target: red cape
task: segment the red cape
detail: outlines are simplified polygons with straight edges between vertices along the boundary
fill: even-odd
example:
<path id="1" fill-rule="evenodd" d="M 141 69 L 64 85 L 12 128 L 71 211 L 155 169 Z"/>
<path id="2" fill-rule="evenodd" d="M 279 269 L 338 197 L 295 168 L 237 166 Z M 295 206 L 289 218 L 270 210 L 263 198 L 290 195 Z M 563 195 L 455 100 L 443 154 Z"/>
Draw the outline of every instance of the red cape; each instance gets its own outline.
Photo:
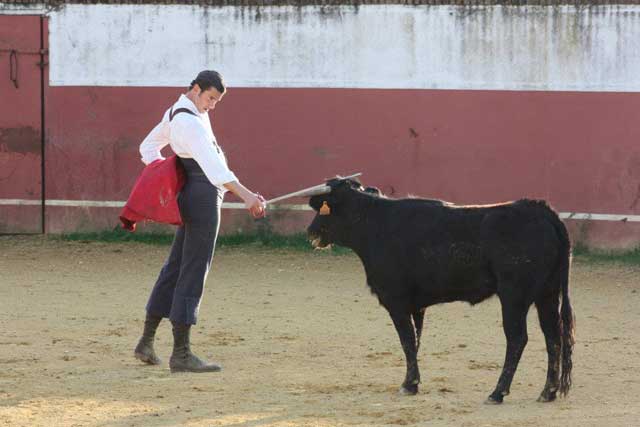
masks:
<path id="1" fill-rule="evenodd" d="M 142 220 L 151 220 L 156 222 L 177 225 L 183 225 L 177 201 L 177 197 L 185 182 L 185 175 L 177 156 L 174 155 L 163 160 L 157 160 L 146 166 L 136 181 L 125 206 L 119 216 L 124 228 L 130 231 L 135 231 L 136 223 Z"/>

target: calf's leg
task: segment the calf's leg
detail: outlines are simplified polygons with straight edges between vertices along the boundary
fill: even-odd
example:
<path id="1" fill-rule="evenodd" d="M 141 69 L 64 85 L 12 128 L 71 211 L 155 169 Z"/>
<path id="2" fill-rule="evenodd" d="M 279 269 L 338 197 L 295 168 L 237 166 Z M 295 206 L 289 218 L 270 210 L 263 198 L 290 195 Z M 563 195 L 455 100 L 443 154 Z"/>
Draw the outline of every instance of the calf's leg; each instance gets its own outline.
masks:
<path id="1" fill-rule="evenodd" d="M 410 314 L 390 313 L 405 354 L 407 367 L 406 376 L 400 390 L 401 394 L 414 395 L 418 392 L 418 385 L 420 382 L 420 377 L 417 360 L 417 354 L 416 337 Z"/>
<path id="2" fill-rule="evenodd" d="M 522 353 L 528 341 L 526 319 L 528 307 L 522 304 L 516 304 L 513 300 L 509 301 L 501 298 L 503 327 L 507 342 L 506 354 L 502 372 L 495 389 L 492 394 L 488 397 L 487 402 L 493 404 L 502 403 L 504 396 L 509 394 L 510 386 Z"/>
<path id="3" fill-rule="evenodd" d="M 548 367 L 546 384 L 538 400 L 540 402 L 549 402 L 556 399 L 556 394 L 559 388 L 560 357 L 561 345 L 559 303 L 559 295 L 551 295 L 536 301 L 536 306 L 541 327 L 545 337 L 548 359 Z"/>
<path id="4" fill-rule="evenodd" d="M 419 350 L 420 344 L 423 327 L 424 316 L 425 312 L 425 308 L 422 308 L 412 313 L 413 321 L 416 333 L 416 354 Z"/>

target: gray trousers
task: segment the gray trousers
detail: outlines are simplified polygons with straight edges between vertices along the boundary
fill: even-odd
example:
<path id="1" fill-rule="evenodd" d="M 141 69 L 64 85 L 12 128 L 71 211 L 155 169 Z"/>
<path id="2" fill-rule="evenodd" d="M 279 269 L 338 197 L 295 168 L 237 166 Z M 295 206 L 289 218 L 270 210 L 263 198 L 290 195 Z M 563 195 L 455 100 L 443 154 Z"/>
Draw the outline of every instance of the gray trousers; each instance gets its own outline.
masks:
<path id="1" fill-rule="evenodd" d="M 211 265 L 220 223 L 220 210 L 223 196 L 209 181 L 194 159 L 180 159 L 186 174 L 186 182 L 178 198 L 179 208 L 184 225 L 177 229 L 169 255 L 152 290 L 146 309 L 149 314 L 161 317 L 168 317 L 173 323 L 188 324 L 196 324 L 206 278 Z"/>

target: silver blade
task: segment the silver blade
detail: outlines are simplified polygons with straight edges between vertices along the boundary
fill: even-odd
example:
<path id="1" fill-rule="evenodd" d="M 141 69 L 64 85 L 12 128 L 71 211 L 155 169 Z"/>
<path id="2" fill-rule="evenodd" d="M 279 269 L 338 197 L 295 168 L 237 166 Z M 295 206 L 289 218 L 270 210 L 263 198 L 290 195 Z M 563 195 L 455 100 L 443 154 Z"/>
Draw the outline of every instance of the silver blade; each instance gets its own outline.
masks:
<path id="1" fill-rule="evenodd" d="M 273 203 L 283 200 L 294 197 L 310 197 L 316 195 L 329 193 L 330 189 L 326 184 L 320 184 L 315 186 L 310 187 L 280 196 L 271 199 L 266 201 L 267 205 Z M 346 177 L 341 177 L 341 179 L 349 179 L 357 177 L 363 174 L 361 173 L 357 173 Z"/>

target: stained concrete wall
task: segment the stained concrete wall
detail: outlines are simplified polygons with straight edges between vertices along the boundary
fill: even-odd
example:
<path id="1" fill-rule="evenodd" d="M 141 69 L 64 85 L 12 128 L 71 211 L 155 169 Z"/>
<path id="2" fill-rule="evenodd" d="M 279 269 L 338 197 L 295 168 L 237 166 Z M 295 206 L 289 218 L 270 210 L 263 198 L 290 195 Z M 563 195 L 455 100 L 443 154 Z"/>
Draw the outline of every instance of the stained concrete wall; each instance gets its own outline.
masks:
<path id="1" fill-rule="evenodd" d="M 624 6 L 577 8 L 572 6 L 549 7 L 539 6 L 412 6 L 400 5 L 277 7 L 214 7 L 167 5 L 69 5 L 51 15 L 51 85 L 59 86 L 181 86 L 190 81 L 195 70 L 214 66 L 225 74 L 230 85 L 236 87 L 312 87 L 607 91 L 640 91 L 640 6 Z"/>

